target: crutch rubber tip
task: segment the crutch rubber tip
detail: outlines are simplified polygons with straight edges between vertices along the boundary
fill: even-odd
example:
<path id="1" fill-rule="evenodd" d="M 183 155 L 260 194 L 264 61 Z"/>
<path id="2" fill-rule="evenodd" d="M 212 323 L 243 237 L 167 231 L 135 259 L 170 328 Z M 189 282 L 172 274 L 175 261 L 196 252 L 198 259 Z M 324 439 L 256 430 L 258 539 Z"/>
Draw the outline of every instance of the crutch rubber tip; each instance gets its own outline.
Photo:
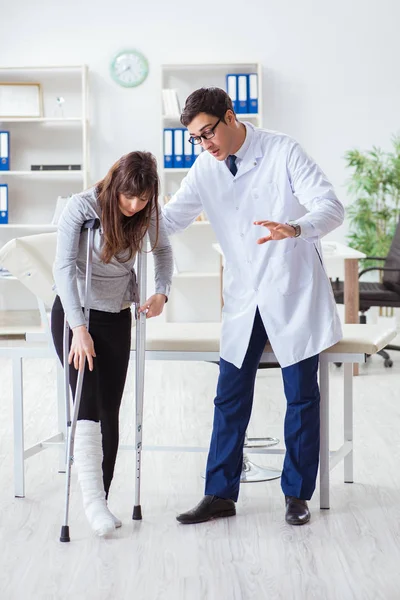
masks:
<path id="1" fill-rule="evenodd" d="M 62 526 L 61 530 L 60 541 L 61 542 L 70 542 L 69 530 L 69 526 Z"/>
<path id="2" fill-rule="evenodd" d="M 142 520 L 142 516 L 141 505 L 136 505 L 138 506 L 134 506 L 132 518 L 134 520 Z"/>

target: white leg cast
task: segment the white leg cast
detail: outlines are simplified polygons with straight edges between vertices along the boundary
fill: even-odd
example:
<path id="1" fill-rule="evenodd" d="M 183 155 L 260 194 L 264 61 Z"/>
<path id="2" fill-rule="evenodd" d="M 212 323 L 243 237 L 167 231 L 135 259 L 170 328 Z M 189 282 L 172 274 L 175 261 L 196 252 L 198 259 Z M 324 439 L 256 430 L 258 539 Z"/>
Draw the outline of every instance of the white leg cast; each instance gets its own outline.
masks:
<path id="1" fill-rule="evenodd" d="M 114 522 L 115 529 L 116 528 L 120 528 L 122 525 L 122 521 L 118 518 L 111 512 L 109 508 L 108 509 L 108 510 Z"/>
<path id="2" fill-rule="evenodd" d="M 83 498 L 83 504 L 87 518 L 93 530 L 97 535 L 102 536 L 106 535 L 112 532 L 115 528 L 114 518 L 108 509 L 105 497 L 102 470 L 102 462 L 103 458 L 102 441 L 100 423 L 86 420 L 78 420 L 75 433 L 74 454 L 74 463 L 76 467 Z"/>

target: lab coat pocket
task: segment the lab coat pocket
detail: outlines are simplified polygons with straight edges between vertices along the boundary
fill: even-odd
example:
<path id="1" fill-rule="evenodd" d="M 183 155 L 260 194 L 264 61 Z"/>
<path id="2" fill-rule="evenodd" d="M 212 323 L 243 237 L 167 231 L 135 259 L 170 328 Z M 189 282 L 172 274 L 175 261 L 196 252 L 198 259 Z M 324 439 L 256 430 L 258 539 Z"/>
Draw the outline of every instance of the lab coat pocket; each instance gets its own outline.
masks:
<path id="1" fill-rule="evenodd" d="M 223 313 L 236 313 L 241 305 L 243 299 L 242 297 L 246 289 L 246 285 L 243 285 L 242 278 L 240 274 L 240 270 L 235 266 L 226 264 L 223 271 Z"/>
<path id="2" fill-rule="evenodd" d="M 271 285 L 275 286 L 284 296 L 295 294 L 304 288 L 309 286 L 313 277 L 313 264 L 308 264 L 305 257 L 302 253 L 300 245 L 278 257 L 274 257 L 269 261 L 268 268 L 270 275 L 269 279 Z"/>
<path id="3" fill-rule="evenodd" d="M 261 182 L 263 183 L 256 187 L 252 187 L 250 191 L 254 220 L 268 220 L 275 221 L 277 217 L 282 214 L 282 207 L 280 202 L 279 191 L 275 182 Z"/>

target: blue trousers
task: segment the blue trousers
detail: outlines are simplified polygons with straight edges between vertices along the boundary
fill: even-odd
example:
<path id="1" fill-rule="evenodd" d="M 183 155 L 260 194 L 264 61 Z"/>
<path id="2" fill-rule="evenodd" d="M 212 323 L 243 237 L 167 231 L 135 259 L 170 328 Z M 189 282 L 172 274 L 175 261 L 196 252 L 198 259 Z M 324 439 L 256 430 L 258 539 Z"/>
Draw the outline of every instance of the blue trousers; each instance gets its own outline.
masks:
<path id="1" fill-rule="evenodd" d="M 206 472 L 205 493 L 236 501 L 238 497 L 243 458 L 243 447 L 253 402 L 255 379 L 259 363 L 268 338 L 258 308 L 257 310 L 248 349 L 241 369 L 220 358 L 220 370 L 215 401 L 214 421 Z M 286 495 L 309 500 L 314 492 L 319 460 L 320 395 L 317 379 L 318 361 L 318 355 L 282 369 L 282 374 L 287 405 L 284 428 L 286 451 L 281 481 L 282 492 Z"/>

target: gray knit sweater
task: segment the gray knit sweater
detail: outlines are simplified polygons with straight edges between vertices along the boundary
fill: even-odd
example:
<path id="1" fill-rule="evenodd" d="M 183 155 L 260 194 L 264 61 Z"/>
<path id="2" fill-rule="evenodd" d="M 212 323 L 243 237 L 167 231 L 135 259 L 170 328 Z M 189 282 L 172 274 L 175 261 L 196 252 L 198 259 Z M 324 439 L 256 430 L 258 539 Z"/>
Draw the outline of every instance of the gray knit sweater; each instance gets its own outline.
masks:
<path id="1" fill-rule="evenodd" d="M 71 328 L 84 324 L 84 319 L 82 310 L 84 294 L 86 263 L 87 233 L 81 233 L 82 223 L 93 218 L 99 218 L 101 224 L 101 211 L 94 188 L 71 197 L 62 213 L 58 225 L 56 258 L 53 269 L 56 290 L 60 298 Z M 134 268 L 135 256 L 127 262 L 120 262 L 114 257 L 108 265 L 100 259 L 103 231 L 101 226 L 95 233 L 94 240 L 91 296 L 90 308 L 115 313 L 138 299 L 138 292 Z M 172 249 L 166 231 L 160 208 L 158 245 L 153 251 L 155 270 L 155 293 L 169 294 L 173 270 L 173 262 Z M 148 232 L 152 249 L 156 238 L 156 215 L 154 214 Z"/>

